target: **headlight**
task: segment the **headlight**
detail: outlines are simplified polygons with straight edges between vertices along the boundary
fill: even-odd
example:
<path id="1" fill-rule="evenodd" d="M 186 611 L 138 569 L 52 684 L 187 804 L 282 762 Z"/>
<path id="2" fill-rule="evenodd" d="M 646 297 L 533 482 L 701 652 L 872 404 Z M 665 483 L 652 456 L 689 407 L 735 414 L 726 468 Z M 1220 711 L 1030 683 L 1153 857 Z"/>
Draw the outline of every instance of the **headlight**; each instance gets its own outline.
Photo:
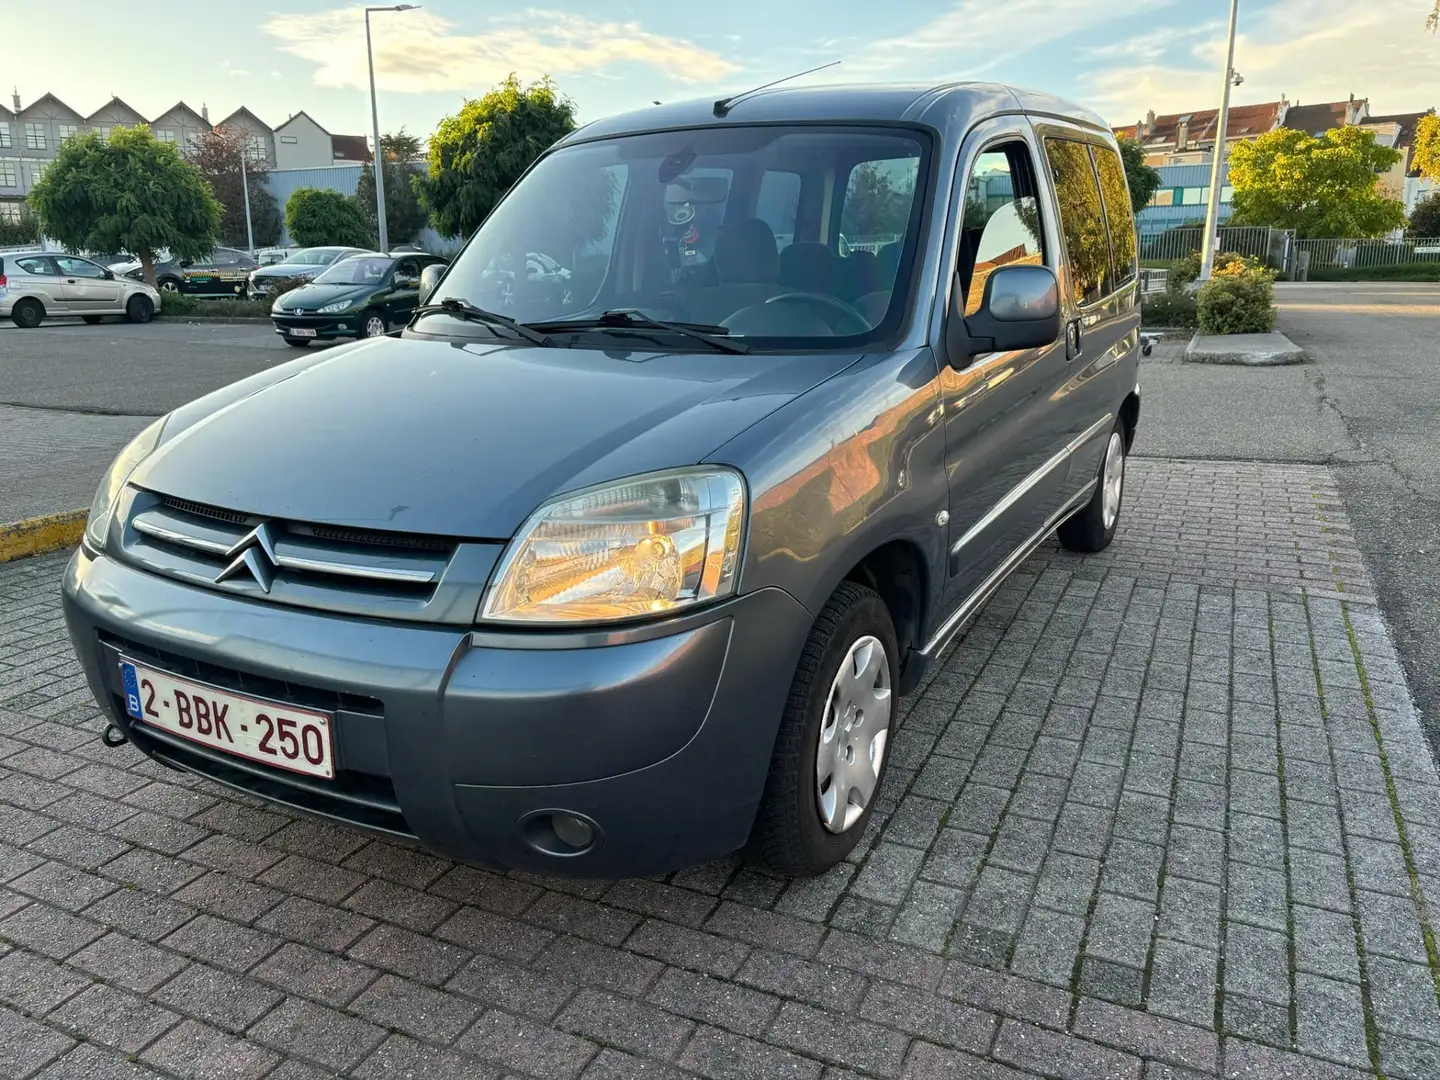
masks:
<path id="1" fill-rule="evenodd" d="M 90 508 L 85 531 L 85 538 L 88 544 L 97 551 L 104 548 L 114 504 L 125 483 L 138 465 L 155 449 L 167 418 L 163 417 L 140 432 L 118 455 L 103 478 Z"/>
<path id="2" fill-rule="evenodd" d="M 486 620 L 522 622 L 593 622 L 660 614 L 729 595 L 736 587 L 745 505 L 744 481 L 733 469 L 693 468 L 643 475 L 557 498 L 542 506 L 525 523 L 508 548 L 485 600 L 481 616 Z"/>
<path id="3" fill-rule="evenodd" d="M 350 308 L 353 302 L 349 299 L 336 301 L 322 306 L 318 309 L 321 313 L 336 313 L 344 311 Z"/>

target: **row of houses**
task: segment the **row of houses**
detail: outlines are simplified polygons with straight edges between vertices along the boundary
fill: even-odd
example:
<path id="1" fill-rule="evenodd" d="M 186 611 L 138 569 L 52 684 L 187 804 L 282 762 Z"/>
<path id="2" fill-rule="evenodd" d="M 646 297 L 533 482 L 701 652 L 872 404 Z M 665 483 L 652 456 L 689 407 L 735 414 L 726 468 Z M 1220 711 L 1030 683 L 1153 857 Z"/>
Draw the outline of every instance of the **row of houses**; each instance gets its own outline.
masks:
<path id="1" fill-rule="evenodd" d="M 1317 136 L 1336 127 L 1357 126 L 1374 132 L 1378 143 L 1402 152 L 1400 162 L 1377 179 L 1382 188 L 1403 201 L 1408 213 L 1420 199 L 1440 186 L 1419 176 L 1414 164 L 1416 128 L 1421 118 L 1435 111 L 1433 107 L 1422 111 L 1380 115 L 1371 113 L 1368 99 L 1351 96 L 1346 100 L 1307 105 L 1286 100 L 1231 106 L 1227 118 L 1224 158 L 1235 145 L 1285 127 Z M 1210 171 L 1215 147 L 1218 109 L 1156 115 L 1153 110 L 1138 123 L 1114 128 L 1116 136 L 1136 140 L 1144 147 L 1147 163 L 1159 169 L 1162 185 L 1148 206 L 1136 216 L 1141 234 L 1151 234 L 1204 219 L 1210 193 Z M 1222 160 L 1221 221 L 1229 219 L 1232 192 L 1228 182 L 1228 160 Z"/>
<path id="2" fill-rule="evenodd" d="M 12 97 L 12 108 L 0 103 L 0 219 L 18 220 L 24 199 L 68 138 L 86 132 L 96 132 L 106 138 L 113 127 L 146 124 L 157 138 L 188 150 L 205 133 L 216 129 L 247 136 L 251 160 L 270 169 L 306 169 L 348 164 L 355 168 L 370 158 L 369 144 L 363 135 L 334 135 L 301 110 L 273 128 L 244 106 L 212 124 L 206 104 L 197 111 L 182 101 L 155 117 L 146 117 L 117 97 L 88 114 L 82 114 L 49 92 L 25 106 L 17 90 Z"/>

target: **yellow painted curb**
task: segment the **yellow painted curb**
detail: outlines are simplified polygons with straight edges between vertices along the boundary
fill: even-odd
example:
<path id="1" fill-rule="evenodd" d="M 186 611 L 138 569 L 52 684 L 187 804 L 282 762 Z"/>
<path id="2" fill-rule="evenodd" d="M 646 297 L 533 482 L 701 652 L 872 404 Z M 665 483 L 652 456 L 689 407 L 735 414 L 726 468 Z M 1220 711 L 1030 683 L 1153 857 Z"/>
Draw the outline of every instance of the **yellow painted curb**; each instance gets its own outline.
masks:
<path id="1" fill-rule="evenodd" d="M 0 563 L 38 554 L 74 547 L 79 543 L 85 527 L 88 514 L 87 510 L 74 510 L 6 524 L 0 522 Z"/>

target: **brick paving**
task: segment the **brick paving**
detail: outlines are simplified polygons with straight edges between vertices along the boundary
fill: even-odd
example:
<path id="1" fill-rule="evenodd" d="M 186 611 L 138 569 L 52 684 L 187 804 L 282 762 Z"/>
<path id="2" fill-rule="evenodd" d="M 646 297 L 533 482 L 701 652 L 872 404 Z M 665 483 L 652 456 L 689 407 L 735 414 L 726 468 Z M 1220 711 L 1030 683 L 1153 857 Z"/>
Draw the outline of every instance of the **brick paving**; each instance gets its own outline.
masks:
<path id="1" fill-rule="evenodd" d="M 1144 1080 L 1382 1077 L 1422 1080 L 1440 1075 L 1440 977 L 1430 903 L 1440 894 L 1440 784 L 1329 472 L 1322 467 L 1133 461 L 1123 528 L 1109 552 L 1082 559 L 1047 545 L 999 592 L 921 691 L 907 699 L 881 812 L 853 860 L 819 881 L 781 882 L 728 860 L 653 880 L 572 883 L 487 873 L 337 827 L 289 816 L 98 742 L 99 720 L 68 646 L 57 603 L 58 555 L 0 566 L 0 1077 L 433 1078 L 1009 1078 Z"/>

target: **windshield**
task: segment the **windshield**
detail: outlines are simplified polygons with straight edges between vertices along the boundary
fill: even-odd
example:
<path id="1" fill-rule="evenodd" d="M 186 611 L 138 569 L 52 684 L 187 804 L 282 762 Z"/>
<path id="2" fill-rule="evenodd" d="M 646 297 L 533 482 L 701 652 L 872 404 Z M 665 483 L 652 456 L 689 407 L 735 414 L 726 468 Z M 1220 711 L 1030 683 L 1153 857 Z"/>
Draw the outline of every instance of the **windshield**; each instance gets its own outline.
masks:
<path id="1" fill-rule="evenodd" d="M 386 257 L 375 257 L 353 256 L 337 262 L 313 279 L 315 283 L 338 284 L 375 285 L 381 282 L 394 264 L 394 260 Z"/>
<path id="2" fill-rule="evenodd" d="M 311 248 L 302 250 L 293 254 L 285 261 L 291 264 L 312 265 L 327 265 L 334 261 L 339 251 L 333 248 Z"/>
<path id="3" fill-rule="evenodd" d="M 754 126 L 643 134 L 569 146 L 543 159 L 491 214 L 453 265 L 435 299 L 453 297 L 532 325 L 592 319 L 611 309 L 634 309 L 654 319 L 722 327 L 763 347 L 824 347 L 893 330 L 903 313 L 921 217 L 916 192 L 924 177 L 928 143 L 921 134 L 902 128 L 818 128 Z"/>

